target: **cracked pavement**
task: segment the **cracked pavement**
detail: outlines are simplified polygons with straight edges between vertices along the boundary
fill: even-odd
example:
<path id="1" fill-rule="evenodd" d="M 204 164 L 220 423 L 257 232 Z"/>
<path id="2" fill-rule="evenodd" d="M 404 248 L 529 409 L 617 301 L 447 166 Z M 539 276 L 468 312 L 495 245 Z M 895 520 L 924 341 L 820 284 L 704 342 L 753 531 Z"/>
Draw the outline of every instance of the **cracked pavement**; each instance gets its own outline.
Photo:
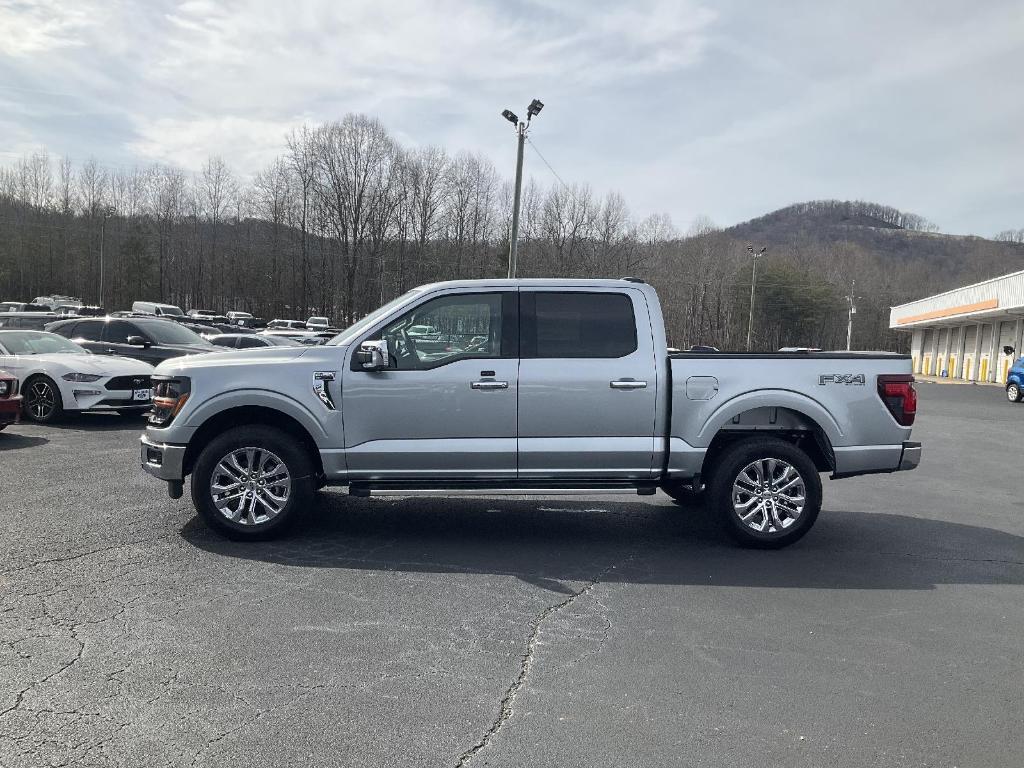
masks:
<path id="1" fill-rule="evenodd" d="M 1008 405 L 996 388 L 923 385 L 916 437 L 925 443 L 924 464 L 915 472 L 825 483 L 825 508 L 809 537 L 784 552 L 743 552 L 718 539 L 703 513 L 679 507 L 665 497 L 358 499 L 328 489 L 286 540 L 245 545 L 216 538 L 194 517 L 186 498 L 176 502 L 137 467 L 138 422 L 90 415 L 54 427 L 16 426 L 0 435 L 0 766 L 221 766 L 232 765 L 569 766 L 911 766 L 1019 765 L 1024 751 L 1024 511 L 1016 451 L 1024 409 Z"/>

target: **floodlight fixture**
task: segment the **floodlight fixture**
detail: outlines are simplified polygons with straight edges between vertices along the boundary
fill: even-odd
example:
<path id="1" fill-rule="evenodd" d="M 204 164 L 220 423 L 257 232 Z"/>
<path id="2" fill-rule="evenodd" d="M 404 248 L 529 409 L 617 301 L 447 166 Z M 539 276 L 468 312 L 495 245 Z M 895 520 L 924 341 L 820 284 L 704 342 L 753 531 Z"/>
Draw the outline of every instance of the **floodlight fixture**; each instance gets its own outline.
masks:
<path id="1" fill-rule="evenodd" d="M 518 123 L 519 119 L 517 115 L 510 110 L 506 109 L 501 113 L 504 118 L 514 125 Z"/>
<path id="2" fill-rule="evenodd" d="M 528 115 L 528 120 L 540 113 L 544 106 L 544 104 L 539 100 L 534 98 L 528 107 L 527 111 Z"/>

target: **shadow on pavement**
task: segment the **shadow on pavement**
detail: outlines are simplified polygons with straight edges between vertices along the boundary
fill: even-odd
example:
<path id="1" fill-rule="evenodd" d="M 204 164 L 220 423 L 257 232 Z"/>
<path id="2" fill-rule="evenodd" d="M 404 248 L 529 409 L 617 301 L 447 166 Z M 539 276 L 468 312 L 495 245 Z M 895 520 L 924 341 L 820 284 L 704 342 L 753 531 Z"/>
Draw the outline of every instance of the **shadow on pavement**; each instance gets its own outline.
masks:
<path id="1" fill-rule="evenodd" d="M 771 552 L 744 550 L 723 542 L 705 512 L 637 501 L 521 500 L 492 498 L 368 500 L 322 492 L 315 507 L 298 520 L 288 538 L 267 542 L 241 543 L 224 540 L 195 517 L 181 529 L 182 537 L 198 548 L 224 556 L 302 567 L 414 572 L 506 574 L 557 592 L 572 591 L 562 582 L 595 579 L 612 582 L 827 589 L 931 589 L 940 584 L 1024 584 L 1024 537 L 977 526 L 879 512 L 823 511 L 814 529 L 800 542 L 786 550 Z"/>
<path id="2" fill-rule="evenodd" d="M 43 437 L 20 434 L 9 430 L 18 429 L 16 425 L 0 432 L 0 451 L 11 450 L 35 447 L 46 444 L 50 441 Z"/>
<path id="3" fill-rule="evenodd" d="M 121 431 L 141 433 L 145 430 L 146 422 L 142 416 L 121 416 L 115 413 L 64 413 L 59 420 L 46 424 L 32 424 L 37 428 L 97 432 L 104 431 Z"/>

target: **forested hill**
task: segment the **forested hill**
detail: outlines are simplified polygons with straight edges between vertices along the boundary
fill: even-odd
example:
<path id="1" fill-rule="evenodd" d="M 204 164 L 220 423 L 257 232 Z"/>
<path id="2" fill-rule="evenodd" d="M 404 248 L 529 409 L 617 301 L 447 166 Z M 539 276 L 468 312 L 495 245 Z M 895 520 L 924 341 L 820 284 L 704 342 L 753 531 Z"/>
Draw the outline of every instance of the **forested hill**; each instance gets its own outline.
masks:
<path id="1" fill-rule="evenodd" d="M 727 234 L 770 249 L 802 249 L 818 247 L 826 250 L 840 243 L 875 254 L 890 264 L 905 266 L 918 265 L 927 266 L 930 273 L 928 281 L 919 290 L 944 290 L 1024 268 L 1024 243 L 1020 242 L 1019 232 L 1007 231 L 995 239 L 938 233 L 936 226 L 923 217 L 874 203 L 861 201 L 820 200 L 794 204 L 726 229 Z"/>

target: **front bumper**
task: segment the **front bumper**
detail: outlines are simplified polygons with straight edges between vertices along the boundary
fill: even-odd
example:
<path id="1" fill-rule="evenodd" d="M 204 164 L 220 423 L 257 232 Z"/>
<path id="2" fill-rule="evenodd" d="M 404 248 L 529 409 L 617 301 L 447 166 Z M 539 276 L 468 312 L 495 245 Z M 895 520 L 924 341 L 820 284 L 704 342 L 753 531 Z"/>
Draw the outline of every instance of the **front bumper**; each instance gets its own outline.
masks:
<path id="1" fill-rule="evenodd" d="M 140 437 L 141 451 L 141 465 L 146 472 L 159 479 L 170 482 L 180 482 L 184 480 L 184 461 L 186 446 L 165 444 L 153 442 L 144 435 Z"/>
<path id="2" fill-rule="evenodd" d="M 921 458 L 922 447 L 920 442 L 904 441 L 902 447 L 902 451 L 900 461 L 896 471 L 913 470 L 919 465 Z"/>
<path id="3" fill-rule="evenodd" d="M 12 397 L 0 400 L 0 425 L 4 425 L 15 424 L 19 421 L 22 408 L 22 398 L 19 394 Z"/>

